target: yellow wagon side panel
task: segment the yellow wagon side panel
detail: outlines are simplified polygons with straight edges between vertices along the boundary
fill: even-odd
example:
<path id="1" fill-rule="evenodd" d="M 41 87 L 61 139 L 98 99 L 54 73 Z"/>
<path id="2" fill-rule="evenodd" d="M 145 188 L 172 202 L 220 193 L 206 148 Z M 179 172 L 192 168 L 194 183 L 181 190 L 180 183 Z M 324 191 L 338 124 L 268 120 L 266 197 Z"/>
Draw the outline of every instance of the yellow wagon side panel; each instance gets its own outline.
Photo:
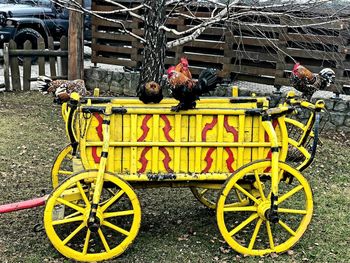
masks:
<path id="1" fill-rule="evenodd" d="M 261 116 L 246 114 L 245 109 L 257 108 L 255 103 L 240 104 L 241 108 L 232 108 L 232 104 L 228 104 L 227 108 L 222 107 L 215 110 L 213 105 L 207 108 L 193 110 L 179 113 L 170 112 L 168 108 L 155 107 L 143 108 L 135 102 L 135 105 L 126 107 L 126 113 L 111 115 L 110 136 L 110 148 L 106 170 L 126 175 L 151 174 L 167 174 L 171 173 L 192 174 L 230 174 L 245 164 L 258 159 L 270 158 L 270 144 L 269 139 L 261 124 Z M 87 129 L 81 145 L 82 158 L 85 169 L 98 168 L 103 138 L 102 131 L 103 114 L 91 113 L 90 119 L 86 120 Z M 286 136 L 282 134 L 281 129 L 275 120 L 274 126 L 279 137 Z M 114 107 L 123 107 L 115 103 Z"/>

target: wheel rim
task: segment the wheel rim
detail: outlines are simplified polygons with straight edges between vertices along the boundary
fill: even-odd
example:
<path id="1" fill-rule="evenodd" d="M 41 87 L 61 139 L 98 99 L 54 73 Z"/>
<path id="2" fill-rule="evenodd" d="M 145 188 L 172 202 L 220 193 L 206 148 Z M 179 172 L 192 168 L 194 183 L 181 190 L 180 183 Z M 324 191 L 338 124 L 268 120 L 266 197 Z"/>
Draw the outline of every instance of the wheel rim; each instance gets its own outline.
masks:
<path id="1" fill-rule="evenodd" d="M 71 145 L 67 145 L 58 155 L 51 170 L 51 176 L 53 189 L 54 189 L 65 179 L 73 174 L 73 164 L 72 160 L 73 158 L 72 152 L 73 154 L 73 149 Z"/>
<path id="2" fill-rule="evenodd" d="M 192 187 L 191 186 L 191 191 L 197 200 L 205 206 L 211 209 L 216 209 L 216 203 L 217 197 L 219 193 L 217 189 L 202 188 Z"/>
<path id="3" fill-rule="evenodd" d="M 219 189 L 202 188 L 196 187 L 191 187 L 190 189 L 197 200 L 202 204 L 208 208 L 212 209 L 216 209 L 218 197 L 220 193 Z M 241 194 L 237 191 L 236 192 L 237 198 L 237 202 L 225 205 L 226 207 L 231 206 L 244 206 L 248 204 L 247 199 L 243 198 Z"/>
<path id="4" fill-rule="evenodd" d="M 286 180 L 293 183 L 289 184 L 280 180 L 279 187 L 279 198 L 277 202 L 279 219 L 278 223 L 274 224 L 270 222 L 266 218 L 270 208 L 270 185 L 271 187 L 269 175 L 263 172 L 271 165 L 271 161 L 260 161 L 241 168 L 228 180 L 222 191 L 217 204 L 217 219 L 219 230 L 228 244 L 239 253 L 251 255 L 260 255 L 283 252 L 291 248 L 302 236 L 311 220 L 313 208 L 311 189 L 306 179 L 295 169 L 284 163 L 279 163 L 280 173 L 281 178 L 285 175 L 293 176 L 293 180 Z M 250 199 L 250 204 L 247 206 L 238 206 L 234 207 L 224 206 L 228 202 L 232 202 L 231 197 L 234 190 L 238 190 Z"/>
<path id="5" fill-rule="evenodd" d="M 131 187 L 124 181 L 117 177 L 107 173 L 104 176 L 104 187 L 97 213 L 97 216 L 100 221 L 100 226 L 97 232 L 90 231 L 87 224 L 90 212 L 90 202 L 93 193 L 92 189 L 97 175 L 97 171 L 90 171 L 77 174 L 68 179 L 56 188 L 48 199 L 45 209 L 44 215 L 45 229 L 49 239 L 55 248 L 66 257 L 81 261 L 97 261 L 109 259 L 117 256 L 124 252 L 126 248 L 130 245 L 137 235 L 140 226 L 141 216 L 141 209 L 137 196 Z"/>

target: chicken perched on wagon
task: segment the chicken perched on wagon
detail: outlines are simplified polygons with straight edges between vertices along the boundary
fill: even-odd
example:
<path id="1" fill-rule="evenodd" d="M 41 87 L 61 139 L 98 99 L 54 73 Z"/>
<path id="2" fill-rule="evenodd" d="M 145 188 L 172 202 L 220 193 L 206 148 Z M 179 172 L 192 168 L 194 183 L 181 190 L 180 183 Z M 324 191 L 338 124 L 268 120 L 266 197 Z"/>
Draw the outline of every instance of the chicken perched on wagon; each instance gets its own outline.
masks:
<path id="1" fill-rule="evenodd" d="M 314 104 L 295 98 L 292 94 L 276 108 L 270 108 L 268 99 L 257 97 L 201 98 L 194 108 L 173 110 L 179 103 L 173 99 L 163 99 L 159 104 L 144 104 L 135 98 L 81 97 L 74 93 L 69 103 L 63 105 L 63 114 L 70 143 L 58 156 L 52 169 L 52 180 L 54 189 L 47 201 L 44 216 L 45 230 L 51 242 L 58 251 L 67 257 L 83 261 L 96 261 L 109 259 L 118 256 L 128 248 L 138 234 L 141 222 L 141 207 L 134 189 L 157 187 L 189 187 L 200 202 L 210 208 L 216 210 L 218 228 L 226 242 L 239 253 L 251 255 L 261 255 L 287 251 L 301 238 L 311 220 L 313 208 L 312 191 L 306 179 L 301 173 L 312 161 L 316 148 L 319 117 L 324 105 L 321 100 Z M 299 150 L 304 157 L 303 161 L 297 165 L 285 163 L 291 146 Z M 289 118 L 298 107 L 310 111 L 309 120 L 304 124 Z M 299 140 L 289 139 L 287 125 L 297 126 L 302 131 Z M 311 136 L 313 140 L 312 148 L 305 147 L 305 142 Z"/>

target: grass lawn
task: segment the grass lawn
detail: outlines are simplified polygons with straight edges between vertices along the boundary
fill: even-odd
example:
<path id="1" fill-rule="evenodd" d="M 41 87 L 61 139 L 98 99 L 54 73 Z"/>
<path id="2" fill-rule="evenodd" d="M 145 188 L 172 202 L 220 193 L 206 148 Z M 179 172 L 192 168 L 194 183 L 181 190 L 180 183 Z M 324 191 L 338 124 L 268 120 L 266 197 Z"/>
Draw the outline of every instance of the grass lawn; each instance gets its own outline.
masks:
<path id="1" fill-rule="evenodd" d="M 118 258 L 110 262 L 252 262 L 349 262 L 350 256 L 350 148 L 350 144 L 346 137 L 335 134 L 322 138 L 323 144 L 319 149 L 315 162 L 304 173 L 314 192 L 314 215 L 309 228 L 294 248 L 285 254 L 260 257 L 245 257 L 228 248 L 217 227 L 215 213 L 209 210 L 196 201 L 189 189 L 171 189 L 137 190 L 142 208 L 142 219 L 140 232 L 132 246 Z M 59 107 L 52 104 L 52 98 L 35 92 L 29 93 L 0 93 L 0 204 L 24 200 L 40 196 L 51 191 L 50 170 L 56 155 L 67 143 Z M 21 262 L 73 262 L 60 255 L 51 245 L 44 231 L 36 233 L 32 228 L 37 224 L 42 222 L 43 207 L 0 215 L 0 262 L 16 263 Z"/>

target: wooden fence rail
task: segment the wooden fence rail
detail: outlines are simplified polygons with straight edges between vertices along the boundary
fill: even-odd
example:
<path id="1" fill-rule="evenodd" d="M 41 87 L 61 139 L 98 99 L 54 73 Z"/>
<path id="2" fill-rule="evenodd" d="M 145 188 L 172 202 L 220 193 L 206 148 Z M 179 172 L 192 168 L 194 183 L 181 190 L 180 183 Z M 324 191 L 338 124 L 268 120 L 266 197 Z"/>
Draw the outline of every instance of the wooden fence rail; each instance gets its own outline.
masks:
<path id="1" fill-rule="evenodd" d="M 68 41 L 67 37 L 62 37 L 60 41 L 60 49 L 55 51 L 53 39 L 51 36 L 48 40 L 48 47 L 46 50 L 44 39 L 39 39 L 38 42 L 37 49 L 33 51 L 31 42 L 27 40 L 24 44 L 23 49 L 18 49 L 16 44 L 12 39 L 9 43 L 5 43 L 3 48 L 4 64 L 4 72 L 5 90 L 10 91 L 19 91 L 21 90 L 26 91 L 30 90 L 30 85 L 31 81 L 36 81 L 38 76 L 44 75 L 51 77 L 53 79 L 66 79 L 68 72 Z M 37 58 L 38 74 L 36 77 L 32 77 L 32 71 L 33 63 Z M 45 67 L 46 59 L 47 57 L 50 65 L 50 72 L 46 72 Z M 21 83 L 20 64 L 22 61 L 23 71 L 23 87 Z M 60 69 L 60 75 L 58 75 L 58 69 Z"/>
<path id="2" fill-rule="evenodd" d="M 290 85 L 289 76 L 294 63 L 289 56 L 316 72 L 322 67 L 329 67 L 335 70 L 339 85 L 350 85 L 350 28 L 348 20 L 339 21 L 316 26 L 305 31 L 302 26 L 306 23 L 306 16 L 298 21 L 292 20 L 287 17 L 279 17 L 274 20 L 275 26 L 268 27 L 265 22 L 258 23 L 254 26 L 232 24 L 229 29 L 219 24 L 207 29 L 195 40 L 167 51 L 166 66 L 176 64 L 180 56 L 186 56 L 189 60 L 192 72 L 196 75 L 205 67 L 213 67 L 219 69 L 221 77 L 227 77 L 274 85 Z M 102 63 L 133 67 L 139 67 L 142 61 L 143 45 L 131 36 L 122 34 L 118 31 L 120 25 L 93 17 L 92 22 L 92 63 Z M 108 18 L 122 19 L 127 29 L 137 35 L 143 36 L 143 22 L 136 18 L 118 13 L 115 17 L 109 13 Z M 182 31 L 194 26 L 193 21 L 180 17 L 176 19 L 168 19 L 168 27 Z M 115 11 L 116 6 L 97 0 L 93 0 L 92 10 L 97 11 Z M 202 17 L 210 15 L 210 10 L 198 10 L 194 8 L 192 12 Z M 129 7 L 137 6 L 139 1 L 128 1 L 118 0 Z M 326 21 L 328 17 L 318 18 L 316 14 L 309 14 L 312 20 Z M 168 40 L 173 40 L 177 36 L 168 34 Z"/>

